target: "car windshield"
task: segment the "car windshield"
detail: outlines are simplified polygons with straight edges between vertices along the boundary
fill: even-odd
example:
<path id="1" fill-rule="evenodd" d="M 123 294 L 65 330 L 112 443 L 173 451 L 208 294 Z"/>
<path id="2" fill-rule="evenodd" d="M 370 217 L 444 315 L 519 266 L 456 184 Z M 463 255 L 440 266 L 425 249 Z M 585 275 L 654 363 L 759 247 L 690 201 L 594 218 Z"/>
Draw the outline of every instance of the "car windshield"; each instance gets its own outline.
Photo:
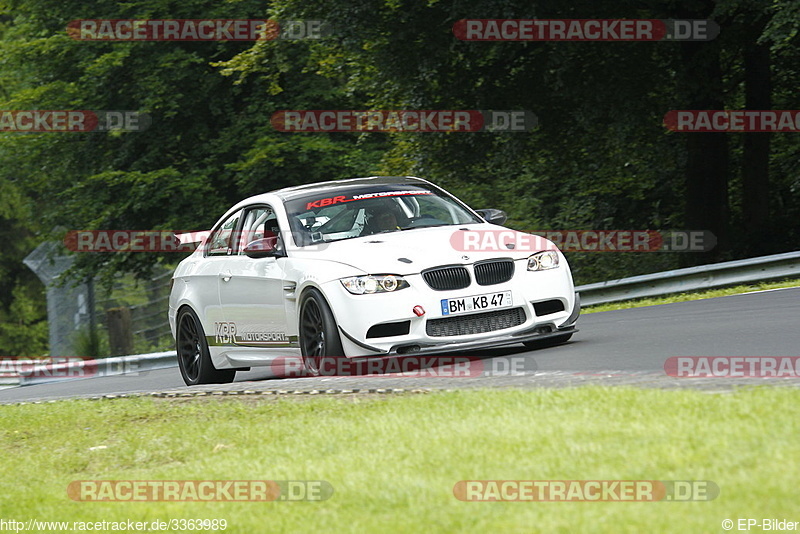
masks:
<path id="1" fill-rule="evenodd" d="M 480 219 L 469 212 L 457 201 L 439 189 L 405 184 L 380 184 L 382 185 L 344 187 L 331 190 L 314 192 L 285 202 L 290 223 L 298 247 L 383 233 L 430 227 L 482 223 Z"/>

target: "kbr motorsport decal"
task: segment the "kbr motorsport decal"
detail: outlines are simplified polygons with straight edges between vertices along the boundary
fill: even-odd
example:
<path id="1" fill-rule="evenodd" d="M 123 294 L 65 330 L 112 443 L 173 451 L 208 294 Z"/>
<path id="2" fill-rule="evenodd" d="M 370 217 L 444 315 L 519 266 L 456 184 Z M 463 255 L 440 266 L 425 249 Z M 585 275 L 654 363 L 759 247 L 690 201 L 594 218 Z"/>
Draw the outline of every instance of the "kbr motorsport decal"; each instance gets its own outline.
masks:
<path id="1" fill-rule="evenodd" d="M 413 190 L 406 191 L 389 191 L 354 195 L 349 199 L 345 196 L 338 196 L 321 199 L 307 203 L 306 210 L 323 207 L 335 204 L 340 203 L 377 198 L 402 196 L 417 195 L 431 195 L 431 191 Z"/>
<path id="2" fill-rule="evenodd" d="M 294 346 L 297 342 L 296 336 L 288 336 L 283 332 L 257 331 L 246 330 L 239 332 L 235 322 L 214 322 L 215 335 L 207 337 L 209 345 L 216 346 L 247 345 L 264 346 Z"/>

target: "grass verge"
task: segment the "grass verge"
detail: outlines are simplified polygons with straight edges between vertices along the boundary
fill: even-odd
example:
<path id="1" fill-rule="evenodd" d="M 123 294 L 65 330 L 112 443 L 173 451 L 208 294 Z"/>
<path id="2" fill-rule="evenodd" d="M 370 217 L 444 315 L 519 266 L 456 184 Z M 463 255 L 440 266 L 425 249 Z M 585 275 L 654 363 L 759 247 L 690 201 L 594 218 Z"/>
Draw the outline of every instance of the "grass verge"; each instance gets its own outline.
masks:
<path id="1" fill-rule="evenodd" d="M 800 287 L 800 279 L 772 282 L 762 282 L 754 284 L 733 286 L 733 287 L 699 291 L 687 292 L 657 297 L 622 301 L 585 307 L 581 310 L 582 314 L 665 304 L 712 298 L 765 290 L 787 288 Z"/>
<path id="2" fill-rule="evenodd" d="M 60 521 L 147 521 L 186 518 L 225 518 L 230 532 L 718 532 L 723 519 L 770 518 L 797 520 L 796 475 L 800 468 L 800 392 L 792 388 L 750 388 L 728 394 L 593 387 L 567 389 L 473 390 L 422 395 L 180 400 L 141 398 L 0 407 L 0 434 L 4 460 L 0 466 L 0 518 Z M 67 484 L 77 480 L 149 480 L 214 479 L 326 480 L 335 488 L 333 498 L 320 502 L 222 503 L 164 502 L 76 502 L 67 498 Z M 712 480 L 721 488 L 719 497 L 709 502 L 568 502 L 460 502 L 452 493 L 457 480 Z"/>

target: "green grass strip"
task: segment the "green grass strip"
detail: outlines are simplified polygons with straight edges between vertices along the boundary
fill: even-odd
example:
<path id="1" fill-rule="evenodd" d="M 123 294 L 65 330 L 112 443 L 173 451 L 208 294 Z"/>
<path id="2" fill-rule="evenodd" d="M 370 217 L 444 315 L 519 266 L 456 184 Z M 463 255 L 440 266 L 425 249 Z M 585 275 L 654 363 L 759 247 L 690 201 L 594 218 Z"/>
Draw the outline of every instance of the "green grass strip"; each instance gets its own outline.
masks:
<path id="1" fill-rule="evenodd" d="M 797 477 L 800 467 L 800 391 L 793 388 L 752 387 L 727 394 L 623 388 L 583 387 L 566 389 L 478 390 L 409 395 L 335 397 L 162 399 L 140 398 L 0 407 L 0 430 L 3 461 L 0 465 L 0 518 L 18 520 L 105 521 L 189 518 L 225 518 L 230 532 L 720 532 L 723 518 L 773 518 L 798 520 Z M 326 480 L 336 491 L 331 499 L 320 502 L 225 503 L 127 502 L 96 503 L 70 501 L 65 490 L 70 481 L 83 480 L 227 479 Z M 461 502 L 452 495 L 456 481 L 481 479 L 542 480 L 711 480 L 721 488 L 719 498 L 708 502 L 560 502 Z"/>

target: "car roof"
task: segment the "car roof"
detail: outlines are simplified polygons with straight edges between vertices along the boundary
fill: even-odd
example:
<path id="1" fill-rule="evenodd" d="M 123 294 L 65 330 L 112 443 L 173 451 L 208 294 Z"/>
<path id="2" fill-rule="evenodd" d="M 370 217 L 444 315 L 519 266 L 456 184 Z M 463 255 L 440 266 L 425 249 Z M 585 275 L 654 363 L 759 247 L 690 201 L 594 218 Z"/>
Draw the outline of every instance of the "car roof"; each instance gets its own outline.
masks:
<path id="1" fill-rule="evenodd" d="M 433 184 L 424 179 L 408 176 L 395 177 L 391 176 L 375 176 L 359 178 L 320 182 L 285 188 L 252 196 L 242 200 L 228 210 L 223 218 L 227 217 L 236 210 L 252 204 L 270 204 L 276 201 L 283 203 L 317 191 L 323 192 L 335 190 L 341 187 L 348 187 L 364 185 L 417 185 L 425 187 L 437 187 Z"/>
<path id="2" fill-rule="evenodd" d="M 274 191 L 267 194 L 273 194 L 285 201 L 318 191 L 327 191 L 341 187 L 347 186 L 374 185 L 398 185 L 402 184 L 407 185 L 419 185 L 428 186 L 433 185 L 429 182 L 419 178 L 407 176 L 398 177 L 392 176 L 376 176 L 372 177 L 368 177 L 340 180 L 313 183 L 297 186 L 289 187 Z"/>

